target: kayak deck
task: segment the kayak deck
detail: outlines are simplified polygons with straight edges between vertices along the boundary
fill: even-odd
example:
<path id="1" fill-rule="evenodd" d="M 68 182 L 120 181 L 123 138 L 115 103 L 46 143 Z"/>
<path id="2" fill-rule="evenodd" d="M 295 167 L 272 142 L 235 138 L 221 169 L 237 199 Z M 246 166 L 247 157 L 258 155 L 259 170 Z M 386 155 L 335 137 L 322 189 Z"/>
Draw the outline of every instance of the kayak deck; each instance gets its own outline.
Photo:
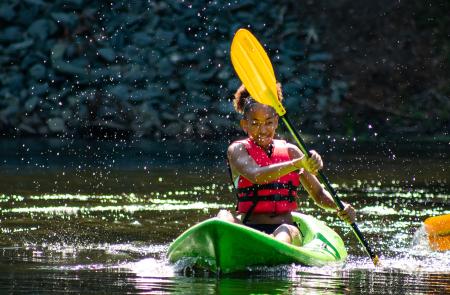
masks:
<path id="1" fill-rule="evenodd" d="M 345 261 L 347 254 L 344 244 L 340 236 L 322 222 L 311 216 L 298 213 L 292 213 L 294 220 L 298 225 L 303 236 L 303 246 L 299 247 L 284 243 L 277 240 L 273 237 L 243 225 L 232 223 L 216 218 L 212 218 L 202 222 L 190 228 L 178 237 L 169 247 L 168 256 L 170 262 L 176 262 L 180 260 L 186 260 L 197 267 L 204 268 L 216 272 L 226 273 L 243 270 L 250 266 L 261 265 L 271 266 L 276 265 L 294 263 L 310 266 L 320 266 L 335 262 Z"/>

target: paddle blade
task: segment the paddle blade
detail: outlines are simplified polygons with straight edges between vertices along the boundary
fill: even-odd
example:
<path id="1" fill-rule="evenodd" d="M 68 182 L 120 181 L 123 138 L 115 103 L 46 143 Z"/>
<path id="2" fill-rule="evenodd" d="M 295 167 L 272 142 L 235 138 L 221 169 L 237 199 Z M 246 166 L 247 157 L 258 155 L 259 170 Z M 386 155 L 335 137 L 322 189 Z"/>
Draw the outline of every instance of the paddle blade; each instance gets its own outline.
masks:
<path id="1" fill-rule="evenodd" d="M 450 214 L 445 215 L 437 216 L 427 218 L 424 222 L 426 231 L 428 235 L 430 247 L 434 250 L 441 251 L 445 251 L 450 250 Z"/>
<path id="2" fill-rule="evenodd" d="M 242 82 L 252 97 L 260 103 L 268 105 L 274 108 L 278 115 L 283 116 L 286 112 L 278 98 L 275 74 L 271 63 L 264 49 L 252 33 L 245 29 L 239 29 L 234 36 L 231 47 L 231 58 L 234 69 Z"/>

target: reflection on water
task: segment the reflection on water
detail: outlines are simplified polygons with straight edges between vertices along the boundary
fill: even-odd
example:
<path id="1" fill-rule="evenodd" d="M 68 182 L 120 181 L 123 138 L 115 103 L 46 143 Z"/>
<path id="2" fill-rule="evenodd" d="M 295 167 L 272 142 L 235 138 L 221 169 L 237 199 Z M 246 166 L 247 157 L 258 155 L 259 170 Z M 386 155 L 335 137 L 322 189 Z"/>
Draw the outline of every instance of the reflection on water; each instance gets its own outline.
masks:
<path id="1" fill-rule="evenodd" d="M 251 268 L 247 272 L 223 276 L 191 270 L 183 265 L 170 265 L 165 257 L 169 243 L 184 230 L 200 221 L 215 215 L 219 208 L 233 208 L 234 197 L 223 167 L 212 158 L 205 157 L 196 165 L 189 163 L 159 168 L 150 160 L 139 168 L 113 169 L 79 170 L 77 163 L 72 162 L 64 168 L 62 162 L 49 170 L 29 169 L 19 166 L 15 169 L 10 165 L 0 171 L 3 181 L 0 185 L 0 293 L 22 293 L 55 291 L 117 294 L 132 293 L 167 294 L 246 294 L 250 293 L 279 294 L 313 293 L 317 294 L 394 293 L 408 293 L 431 294 L 450 292 L 450 252 L 433 252 L 429 249 L 421 222 L 428 216 L 450 213 L 449 158 L 423 160 L 414 167 L 410 158 L 397 157 L 397 163 L 388 162 L 389 171 L 381 176 L 378 172 L 383 158 L 358 166 L 349 155 L 330 160 L 332 176 L 341 197 L 351 202 L 358 210 L 358 225 L 375 250 L 380 254 L 381 266 L 375 268 L 359 246 L 350 229 L 334 215 L 318 209 L 306 197 L 300 200 L 299 207 L 303 212 L 317 216 L 341 234 L 347 246 L 350 258 L 343 264 L 321 267 L 304 267 L 297 265 Z M 413 167 L 414 171 L 406 171 L 404 167 Z"/>

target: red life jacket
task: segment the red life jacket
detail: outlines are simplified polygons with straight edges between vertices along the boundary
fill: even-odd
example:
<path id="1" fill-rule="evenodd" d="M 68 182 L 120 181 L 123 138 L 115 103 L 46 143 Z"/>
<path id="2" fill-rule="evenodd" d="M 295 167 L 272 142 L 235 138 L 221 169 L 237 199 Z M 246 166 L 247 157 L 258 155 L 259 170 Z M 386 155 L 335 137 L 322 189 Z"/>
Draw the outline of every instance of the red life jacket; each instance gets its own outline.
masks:
<path id="1" fill-rule="evenodd" d="M 283 176 L 272 182 L 265 184 L 254 184 L 241 175 L 238 180 L 237 189 L 238 202 L 237 211 L 241 213 L 253 214 L 264 213 L 282 214 L 294 211 L 297 207 L 296 196 L 297 198 L 297 188 L 300 184 L 299 171 L 293 171 Z M 270 158 L 264 150 L 250 139 L 236 141 L 245 145 L 248 153 L 255 161 L 260 166 L 267 166 L 273 164 L 292 160 L 289 156 L 287 144 L 285 140 L 273 140 L 273 150 Z"/>

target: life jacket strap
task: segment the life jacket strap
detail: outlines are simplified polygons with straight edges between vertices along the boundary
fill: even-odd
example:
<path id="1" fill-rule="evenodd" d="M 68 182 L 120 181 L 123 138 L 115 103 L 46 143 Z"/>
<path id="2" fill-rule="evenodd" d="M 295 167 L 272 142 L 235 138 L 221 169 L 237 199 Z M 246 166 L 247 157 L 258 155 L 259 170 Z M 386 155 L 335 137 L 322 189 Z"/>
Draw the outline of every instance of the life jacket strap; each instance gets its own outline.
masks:
<path id="1" fill-rule="evenodd" d="M 291 191 L 297 191 L 297 186 L 292 185 L 292 181 L 287 183 L 278 183 L 258 184 L 254 184 L 248 187 L 242 188 L 238 188 L 237 191 L 238 194 L 247 194 L 256 190 L 260 191 L 261 190 L 267 190 L 274 189 L 272 190 L 284 189 L 288 189 L 291 195 Z"/>
<path id="2" fill-rule="evenodd" d="M 274 195 L 260 196 L 252 196 L 254 195 L 248 196 L 243 196 L 238 198 L 238 202 L 243 202 L 254 201 L 256 198 L 257 200 L 258 201 L 285 201 L 294 202 L 295 200 L 295 196 L 292 194 L 287 195 L 273 194 Z"/>

